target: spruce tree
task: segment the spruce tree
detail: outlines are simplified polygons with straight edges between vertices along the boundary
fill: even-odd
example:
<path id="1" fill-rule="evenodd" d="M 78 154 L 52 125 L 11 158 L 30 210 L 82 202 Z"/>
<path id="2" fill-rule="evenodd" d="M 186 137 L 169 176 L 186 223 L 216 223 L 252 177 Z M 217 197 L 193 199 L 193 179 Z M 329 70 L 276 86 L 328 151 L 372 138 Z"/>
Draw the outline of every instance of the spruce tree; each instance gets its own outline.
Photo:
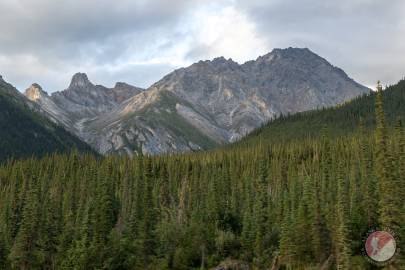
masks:
<path id="1" fill-rule="evenodd" d="M 58 238 L 60 234 L 61 230 L 60 226 L 61 222 L 60 209 L 57 202 L 49 198 L 45 203 L 45 211 L 43 220 L 41 224 L 40 237 L 39 242 L 43 260 L 44 269 L 55 269 L 56 265 L 56 257 L 58 250 L 59 240 Z"/>
<path id="2" fill-rule="evenodd" d="M 94 225 L 94 238 L 96 242 L 102 245 L 107 241 L 107 238 L 111 231 L 115 223 L 116 219 L 114 205 L 114 193 L 111 187 L 112 183 L 111 183 L 110 179 L 107 179 L 107 172 L 102 170 L 99 179 L 99 186 L 97 192 L 96 205 L 94 213 L 95 217 Z"/>
<path id="3" fill-rule="evenodd" d="M 258 257 L 262 256 L 265 249 L 265 237 L 268 230 L 268 218 L 267 214 L 268 200 L 269 195 L 268 194 L 268 184 L 267 180 L 268 174 L 267 165 L 265 159 L 261 158 L 259 165 L 259 177 L 257 185 L 258 186 L 256 194 L 255 213 L 256 232 L 255 243 L 255 253 Z"/>
<path id="4" fill-rule="evenodd" d="M 343 163 L 339 161 L 337 185 L 338 183 L 337 196 L 337 200 L 335 210 L 335 231 L 334 240 L 335 250 L 335 254 L 337 269 L 346 270 L 350 270 L 350 250 L 349 233 L 347 223 L 347 192 L 346 183 L 344 175 Z"/>
<path id="5" fill-rule="evenodd" d="M 145 192 L 144 169 L 144 158 L 141 154 L 134 162 L 135 170 L 133 181 L 135 182 L 134 187 L 134 197 L 132 202 L 131 213 L 129 219 L 129 235 L 131 239 L 140 239 L 141 231 L 141 225 L 144 218 L 144 196 Z"/>
<path id="6" fill-rule="evenodd" d="M 255 225 L 252 208 L 251 208 L 248 204 L 243 212 L 242 230 L 241 235 L 242 248 L 243 247 L 244 253 L 242 257 L 246 259 L 247 260 L 251 260 L 253 255 L 253 250 L 255 242 L 256 235 L 255 234 Z"/>
<path id="7" fill-rule="evenodd" d="M 378 180 L 378 192 L 379 200 L 378 204 L 379 214 L 379 224 L 384 228 L 389 228 L 396 231 L 400 225 L 398 222 L 397 218 L 400 214 L 400 210 L 398 207 L 395 194 L 396 194 L 396 178 L 393 176 L 392 157 L 389 151 L 386 122 L 383 107 L 382 92 L 383 92 L 381 84 L 378 82 L 377 88 L 375 109 L 376 113 L 376 165 L 375 167 Z"/>
<path id="8" fill-rule="evenodd" d="M 360 207 L 362 212 L 365 217 L 367 225 L 370 228 L 375 226 L 377 221 L 377 207 L 369 207 L 373 205 L 378 205 L 377 189 L 377 185 L 375 175 L 372 169 L 373 163 L 373 154 L 371 149 L 371 145 L 369 145 L 368 135 L 365 130 L 363 120 L 361 120 L 359 128 L 360 128 L 360 175 L 361 181 L 360 185 L 361 193 L 362 198 Z"/>
<path id="9" fill-rule="evenodd" d="M 396 166 L 397 170 L 396 177 L 397 188 L 395 190 L 396 205 L 400 210 L 397 217 L 396 217 L 398 224 L 402 225 L 397 228 L 396 239 L 398 243 L 396 244 L 401 247 L 405 245 L 405 226 L 403 226 L 405 223 L 405 168 L 405 133 L 403 125 L 401 120 L 398 120 L 395 128 L 396 132 L 396 139 L 397 143 L 395 144 L 396 160 Z M 399 254 L 398 265 L 405 265 L 405 256 L 402 252 Z"/>
<path id="10" fill-rule="evenodd" d="M 314 244 L 319 245 L 321 244 L 313 241 L 313 240 L 317 241 L 316 229 L 312 226 L 314 222 L 314 206 L 311 181 L 310 177 L 304 175 L 304 169 L 303 165 L 300 173 L 300 182 L 303 182 L 302 195 L 299 203 L 296 222 L 295 233 L 298 236 L 295 240 L 296 249 L 297 255 L 303 262 L 310 262 L 313 258 L 313 250 Z"/>
<path id="11" fill-rule="evenodd" d="M 142 227 L 142 250 L 145 267 L 150 261 L 150 257 L 154 255 L 154 251 L 156 246 L 155 237 L 155 228 L 157 219 L 153 196 L 153 192 L 154 178 L 152 165 L 151 158 L 147 157 L 146 160 L 145 170 L 144 177 L 146 188 L 145 186 L 144 200 L 144 217 Z"/>
<path id="12" fill-rule="evenodd" d="M 9 258 L 13 268 L 24 270 L 35 269 L 39 267 L 40 261 L 38 243 L 38 233 L 39 209 L 38 182 L 37 178 L 33 176 L 32 179 L 27 180 L 30 184 L 27 193 L 27 198 L 25 202 L 22 214 L 22 221 L 13 246 L 12 246 Z"/>
<path id="13" fill-rule="evenodd" d="M 284 191 L 283 196 L 283 217 L 281 225 L 281 231 L 279 253 L 282 261 L 285 265 L 290 266 L 293 262 L 295 254 L 294 253 L 294 244 L 292 222 L 292 215 L 289 202 L 289 195 L 287 191 Z"/>
<path id="14" fill-rule="evenodd" d="M 320 262 L 324 261 L 330 252 L 330 233 L 327 227 L 326 223 L 326 219 L 322 210 L 323 205 L 321 199 L 321 187 L 320 180 L 316 179 L 311 187 L 314 190 L 310 193 L 311 217 L 310 215 L 311 225 L 311 233 L 313 252 L 314 255 L 318 260 Z"/>

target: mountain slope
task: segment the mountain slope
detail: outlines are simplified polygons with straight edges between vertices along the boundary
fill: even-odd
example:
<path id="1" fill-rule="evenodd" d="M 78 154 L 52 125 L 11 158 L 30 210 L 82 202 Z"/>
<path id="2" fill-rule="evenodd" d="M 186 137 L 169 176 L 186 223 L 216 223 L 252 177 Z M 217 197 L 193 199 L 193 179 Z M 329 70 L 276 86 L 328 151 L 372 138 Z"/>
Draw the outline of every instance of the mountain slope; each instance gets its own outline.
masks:
<path id="1" fill-rule="evenodd" d="M 269 120 L 281 114 L 294 113 L 339 104 L 369 91 L 369 89 L 360 85 L 348 77 L 342 70 L 331 65 L 324 59 L 307 49 L 287 48 L 289 49 L 276 49 L 266 55 L 240 65 L 230 59 L 218 58 L 211 61 L 201 61 L 186 68 L 179 69 L 169 74 L 146 90 L 138 92 L 133 91 L 118 100 L 111 97 L 118 90 L 93 85 L 84 74 L 75 74 L 68 89 L 51 95 L 50 99 L 53 103 L 36 98 L 37 103 L 43 106 L 45 111 L 52 111 L 55 106 L 61 109 L 54 113 L 54 118 L 61 118 L 61 123 L 91 145 L 101 153 L 124 153 L 132 155 L 140 152 L 154 154 L 205 149 L 237 140 Z M 41 95 L 44 100 L 48 99 L 46 95 Z M 68 115 L 67 121 L 63 115 Z"/>
<path id="2" fill-rule="evenodd" d="M 189 102 L 208 119 L 212 118 L 218 126 L 224 128 L 229 133 L 223 136 L 224 141 L 233 141 L 246 134 L 266 121 L 282 113 L 293 113 L 316 108 L 336 105 L 368 91 L 368 89 L 354 82 L 341 70 L 331 65 L 325 60 L 307 49 L 299 49 L 289 48 L 284 50 L 276 49 L 267 55 L 260 57 L 255 61 L 250 61 L 242 65 L 238 65 L 230 59 L 218 58 L 211 61 L 202 61 L 187 68 L 178 70 L 170 74 L 153 86 L 158 89 L 170 91 Z M 187 114 L 182 115 L 187 119 Z"/>
<path id="3" fill-rule="evenodd" d="M 176 112 L 176 106 L 180 106 L 184 102 L 171 93 L 166 91 L 161 92 L 152 91 L 136 96 L 136 99 L 129 101 L 123 105 L 123 110 L 114 112 L 108 115 L 104 115 L 98 119 L 86 122 L 83 132 L 87 141 L 102 153 L 121 153 L 131 155 L 135 153 L 145 153 L 154 154 L 206 149 L 212 148 L 218 145 L 218 144 L 193 126 Z M 125 111 L 126 106 L 133 108 L 135 103 L 138 108 L 135 110 Z"/>
<path id="4" fill-rule="evenodd" d="M 91 148 L 73 135 L 67 132 L 61 127 L 50 121 L 40 113 L 40 107 L 28 100 L 11 85 L 7 83 L 0 77 L 0 161 L 4 160 L 11 157 L 20 158 L 35 155 L 39 156 L 45 154 L 55 152 L 66 152 L 75 148 L 81 151 L 85 151 L 92 152 Z"/>
<path id="5" fill-rule="evenodd" d="M 276 142 L 313 137 L 318 137 L 322 135 L 326 135 L 334 137 L 347 135 L 356 131 L 361 123 L 366 131 L 375 129 L 375 92 L 370 93 L 360 96 L 351 101 L 339 106 L 317 110 L 308 111 L 288 116 L 284 116 L 269 122 L 256 130 L 241 140 L 235 145 L 252 145 L 258 143 L 258 141 L 267 142 Z M 405 122 L 405 80 L 401 80 L 398 84 L 386 88 L 383 92 L 383 97 L 385 113 L 388 125 L 392 127 L 399 121 Z"/>

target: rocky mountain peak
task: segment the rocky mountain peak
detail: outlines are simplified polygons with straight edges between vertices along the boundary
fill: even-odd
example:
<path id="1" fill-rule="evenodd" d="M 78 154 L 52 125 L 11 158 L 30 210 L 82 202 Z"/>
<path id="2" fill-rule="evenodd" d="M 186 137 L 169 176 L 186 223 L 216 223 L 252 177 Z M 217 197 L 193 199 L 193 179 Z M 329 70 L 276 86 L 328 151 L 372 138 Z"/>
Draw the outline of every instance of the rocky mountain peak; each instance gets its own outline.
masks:
<path id="1" fill-rule="evenodd" d="M 34 83 L 30 86 L 37 89 L 41 91 L 43 91 L 42 87 L 37 83 Z"/>
<path id="2" fill-rule="evenodd" d="M 222 64 L 227 63 L 226 57 L 225 59 L 222 55 L 221 57 L 214 58 L 212 61 L 213 64 Z"/>
<path id="3" fill-rule="evenodd" d="M 120 103 L 129 98 L 143 91 L 144 89 L 136 87 L 132 85 L 128 84 L 124 82 L 117 82 L 112 90 L 113 90 L 114 100 L 119 103 Z"/>
<path id="4" fill-rule="evenodd" d="M 116 82 L 116 85 L 115 83 L 114 89 L 126 89 L 134 87 L 134 86 L 128 84 L 124 82 Z"/>
<path id="5" fill-rule="evenodd" d="M 226 59 L 225 57 L 221 56 L 222 57 L 213 58 L 215 59 L 211 60 L 200 61 L 194 64 L 187 68 L 183 68 L 179 69 L 173 73 L 174 75 L 178 73 L 188 72 L 190 71 L 200 73 L 204 73 L 208 70 L 211 70 L 211 72 L 219 72 L 230 71 L 236 69 L 241 66 L 238 66 L 240 65 L 231 59 L 232 58 Z"/>
<path id="6" fill-rule="evenodd" d="M 232 58 L 227 59 L 222 56 L 220 57 L 214 58 L 211 62 L 213 65 L 221 67 L 228 67 L 236 66 L 240 65 L 231 59 Z"/>
<path id="7" fill-rule="evenodd" d="M 39 99 L 44 96 L 46 96 L 48 95 L 47 92 L 45 92 L 39 84 L 35 83 L 33 83 L 30 87 L 25 90 L 25 96 L 29 99 L 33 101 L 35 101 Z"/>
<path id="8" fill-rule="evenodd" d="M 269 54 L 286 56 L 291 55 L 303 55 L 308 54 L 306 55 L 312 54 L 316 54 L 307 48 L 301 48 L 289 47 L 284 49 L 278 48 L 273 49 Z"/>
<path id="9" fill-rule="evenodd" d="M 87 76 L 87 74 L 83 73 L 77 73 L 73 75 L 69 88 L 84 88 L 89 86 L 93 86 L 93 85 L 89 80 Z"/>
<path id="10" fill-rule="evenodd" d="M 290 48 L 282 49 L 274 49 L 271 53 L 266 56 L 268 57 L 272 57 L 277 59 L 281 59 L 297 61 L 298 60 L 302 63 L 306 62 L 321 63 L 321 62 L 325 64 L 330 65 L 326 60 L 318 55 L 307 48 L 296 48 L 288 47 Z"/>

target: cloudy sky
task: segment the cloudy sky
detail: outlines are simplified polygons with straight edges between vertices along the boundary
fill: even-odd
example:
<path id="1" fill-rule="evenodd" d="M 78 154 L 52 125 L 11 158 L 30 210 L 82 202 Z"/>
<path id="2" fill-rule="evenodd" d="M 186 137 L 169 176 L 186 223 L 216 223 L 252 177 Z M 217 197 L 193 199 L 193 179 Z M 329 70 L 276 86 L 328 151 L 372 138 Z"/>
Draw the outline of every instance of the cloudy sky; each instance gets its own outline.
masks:
<path id="1" fill-rule="evenodd" d="M 94 83 L 113 86 L 116 81 L 123 81 L 145 88 L 176 68 L 188 65 L 199 60 L 211 59 L 218 56 L 225 56 L 241 63 L 269 52 L 274 48 L 295 47 L 307 47 L 343 69 L 354 79 L 370 87 L 379 79 L 386 84 L 394 83 L 405 76 L 405 1 L 400 0 L 230 0 L 12 0 L 0 0 L 0 73 L 7 80 L 22 90 L 37 81 L 48 93 L 66 88 L 72 75 L 77 72 L 86 72 Z"/>

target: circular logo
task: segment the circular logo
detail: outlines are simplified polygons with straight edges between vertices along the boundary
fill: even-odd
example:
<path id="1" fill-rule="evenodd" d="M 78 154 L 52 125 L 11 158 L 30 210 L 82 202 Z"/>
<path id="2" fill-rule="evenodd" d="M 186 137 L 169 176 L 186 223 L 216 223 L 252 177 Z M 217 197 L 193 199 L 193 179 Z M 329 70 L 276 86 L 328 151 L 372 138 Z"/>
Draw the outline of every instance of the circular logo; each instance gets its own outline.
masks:
<path id="1" fill-rule="evenodd" d="M 396 243 L 395 239 L 392 234 L 385 231 L 375 231 L 368 235 L 367 239 L 365 243 L 365 250 L 369 258 L 376 262 L 386 262 L 393 258 L 395 254 L 396 250 Z"/>

